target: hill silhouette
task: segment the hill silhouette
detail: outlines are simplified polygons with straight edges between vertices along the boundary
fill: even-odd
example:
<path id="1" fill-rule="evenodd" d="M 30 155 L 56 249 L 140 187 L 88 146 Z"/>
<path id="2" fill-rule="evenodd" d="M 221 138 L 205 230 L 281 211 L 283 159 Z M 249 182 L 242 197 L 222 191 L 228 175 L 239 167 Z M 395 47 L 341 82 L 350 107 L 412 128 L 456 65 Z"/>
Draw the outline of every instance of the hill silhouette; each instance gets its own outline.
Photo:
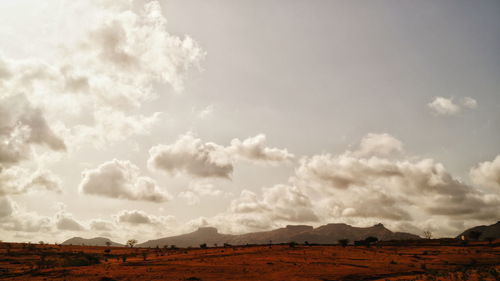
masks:
<path id="1" fill-rule="evenodd" d="M 97 237 L 88 239 L 79 237 L 73 237 L 60 244 L 65 245 L 77 245 L 98 246 L 107 246 L 106 243 L 107 242 L 111 243 L 111 247 L 112 246 L 120 247 L 125 245 L 114 242 L 107 238 L 103 237 Z"/>
<path id="2" fill-rule="evenodd" d="M 488 238 L 499 239 L 500 239 L 500 221 L 497 222 L 497 223 L 487 226 L 484 225 L 480 226 L 473 227 L 466 230 L 462 233 L 457 236 L 458 239 L 462 236 L 466 237 L 467 239 L 478 240 L 484 240 Z"/>

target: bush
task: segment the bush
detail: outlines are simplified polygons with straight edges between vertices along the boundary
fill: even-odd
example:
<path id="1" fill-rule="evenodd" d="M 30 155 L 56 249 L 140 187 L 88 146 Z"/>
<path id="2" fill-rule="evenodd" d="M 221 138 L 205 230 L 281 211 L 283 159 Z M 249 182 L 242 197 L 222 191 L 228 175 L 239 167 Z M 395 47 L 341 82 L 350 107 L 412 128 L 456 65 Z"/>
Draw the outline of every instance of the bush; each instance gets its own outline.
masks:
<path id="1" fill-rule="evenodd" d="M 202 244 L 201 243 L 199 247 L 203 249 L 206 249 L 207 248 L 207 244 L 205 243 Z"/>
<path id="2" fill-rule="evenodd" d="M 98 257 L 91 255 L 82 255 L 84 256 L 70 257 L 66 257 L 63 261 L 62 265 L 63 267 L 84 266 L 88 266 L 101 263 Z"/>
<path id="3" fill-rule="evenodd" d="M 343 247 L 346 247 L 348 245 L 349 241 L 348 239 L 340 239 L 338 240 L 339 244 Z"/>

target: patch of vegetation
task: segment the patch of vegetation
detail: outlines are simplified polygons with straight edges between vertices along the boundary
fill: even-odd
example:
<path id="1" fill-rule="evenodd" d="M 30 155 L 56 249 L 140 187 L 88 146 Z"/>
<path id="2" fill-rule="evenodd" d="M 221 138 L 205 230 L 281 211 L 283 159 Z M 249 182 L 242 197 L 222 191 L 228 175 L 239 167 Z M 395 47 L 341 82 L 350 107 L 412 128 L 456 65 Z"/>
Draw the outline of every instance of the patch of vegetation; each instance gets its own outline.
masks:
<path id="1" fill-rule="evenodd" d="M 349 241 L 348 239 L 340 239 L 338 240 L 339 244 L 343 247 L 346 247 L 348 245 Z"/>
<path id="2" fill-rule="evenodd" d="M 93 255 L 85 254 L 84 255 L 76 256 L 65 257 L 63 260 L 62 265 L 64 267 L 70 267 L 85 266 L 89 266 L 97 264 L 101 263 L 100 262 L 99 258 Z"/>

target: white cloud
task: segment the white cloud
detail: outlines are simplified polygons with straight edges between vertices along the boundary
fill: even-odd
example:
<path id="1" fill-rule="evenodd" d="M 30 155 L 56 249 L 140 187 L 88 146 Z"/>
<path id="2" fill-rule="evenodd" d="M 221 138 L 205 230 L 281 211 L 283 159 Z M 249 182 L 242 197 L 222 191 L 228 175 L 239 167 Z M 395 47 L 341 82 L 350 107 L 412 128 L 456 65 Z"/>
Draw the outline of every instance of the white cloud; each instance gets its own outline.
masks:
<path id="1" fill-rule="evenodd" d="M 152 223 L 152 221 L 146 213 L 142 211 L 134 210 L 132 211 L 123 211 L 117 215 L 117 221 L 121 223 L 140 224 L 148 224 Z"/>
<path id="2" fill-rule="evenodd" d="M 62 213 L 63 214 L 58 214 L 57 218 L 56 219 L 56 223 L 57 229 L 61 230 L 78 231 L 82 231 L 86 229 L 70 215 Z"/>
<path id="3" fill-rule="evenodd" d="M 199 139 L 195 137 L 190 133 L 178 137 L 180 138 L 172 145 L 158 145 L 151 148 L 149 152 L 149 157 L 148 164 L 151 168 L 164 171 L 173 174 L 185 173 L 197 177 L 210 177 L 229 178 L 233 170 L 233 166 L 231 160 L 225 151 L 224 147 L 218 145 L 210 142 L 204 143 Z"/>
<path id="4" fill-rule="evenodd" d="M 5 195 L 21 194 L 26 193 L 32 190 L 45 190 L 59 193 L 62 192 L 61 183 L 61 179 L 50 171 L 41 169 L 34 171 L 17 166 L 2 170 L 0 170 L 0 196 Z"/>
<path id="5" fill-rule="evenodd" d="M 16 164 L 23 160 L 29 159 L 31 155 L 31 144 L 45 145 L 54 150 L 65 150 L 66 147 L 64 143 L 52 130 L 49 126 L 41 110 L 33 107 L 29 102 L 24 95 L 0 96 L 0 165 L 5 166 Z"/>
<path id="6" fill-rule="evenodd" d="M 111 231 L 115 229 L 115 228 L 114 224 L 110 221 L 99 219 L 94 219 L 90 221 L 90 228 L 91 230 L 100 231 Z"/>
<path id="7" fill-rule="evenodd" d="M 203 109 L 197 113 L 197 117 L 200 119 L 205 119 L 212 115 L 215 109 L 213 104 L 210 104 Z"/>
<path id="8" fill-rule="evenodd" d="M 454 103 L 453 98 L 435 97 L 433 101 L 427 104 L 430 109 L 437 115 L 454 115 L 459 113 L 463 108 L 468 109 L 473 109 L 477 108 L 477 101 L 470 97 L 466 97 L 460 98 L 460 104 Z"/>
<path id="9" fill-rule="evenodd" d="M 226 147 L 211 142 L 203 143 L 200 138 L 196 138 L 192 133 L 188 133 L 179 137 L 176 142 L 170 145 L 158 145 L 151 148 L 149 152 L 150 156 L 148 162 L 149 167 L 158 170 L 162 170 L 174 175 L 182 173 L 201 178 L 213 177 L 218 178 L 229 178 L 233 170 L 233 165 L 236 159 L 242 159 L 258 163 L 273 164 L 289 161 L 295 157 L 285 149 L 269 148 L 265 146 L 266 136 L 262 134 L 241 141 L 238 139 L 233 139 L 230 145 Z"/>
<path id="10" fill-rule="evenodd" d="M 500 155 L 497 155 L 493 161 L 487 161 L 480 163 L 475 167 L 470 170 L 470 176 L 474 183 L 485 186 L 500 188 Z"/>
<path id="11" fill-rule="evenodd" d="M 401 141 L 386 133 L 380 134 L 369 133 L 361 140 L 360 144 L 359 149 L 354 152 L 355 155 L 360 156 L 376 156 L 374 155 L 383 156 L 389 156 L 395 154 L 401 153 L 403 150 L 403 145 Z"/>
<path id="12" fill-rule="evenodd" d="M 477 108 L 477 101 L 474 99 L 470 97 L 465 97 L 460 99 L 462 106 L 469 109 L 473 109 Z"/>
<path id="13" fill-rule="evenodd" d="M 455 220 L 464 220 L 480 222 L 485 222 L 496 219 L 500 206 L 500 193 L 488 193 L 476 187 L 469 185 L 454 177 L 445 169 L 444 165 L 432 159 L 421 159 L 413 157 L 406 159 L 392 159 L 381 156 L 371 156 L 347 151 L 341 155 L 322 154 L 303 158 L 292 180 L 303 192 L 316 200 L 317 212 L 321 218 L 333 218 L 350 221 L 364 221 L 368 219 L 374 222 L 382 220 L 393 224 L 398 221 L 414 222 L 419 219 L 425 218 L 445 224 Z M 484 166 L 484 170 L 489 170 L 488 166 Z"/>
<path id="14" fill-rule="evenodd" d="M 158 216 L 147 214 L 146 212 L 139 210 L 123 210 L 114 216 L 117 223 L 123 223 L 133 225 L 149 225 L 161 227 L 170 225 L 176 223 L 174 216 Z"/>
<path id="15" fill-rule="evenodd" d="M 294 158 L 294 155 L 290 153 L 285 149 L 271 148 L 266 147 L 266 137 L 264 134 L 260 134 L 254 137 L 250 137 L 242 141 L 238 139 L 233 139 L 230 146 L 228 147 L 228 151 L 235 156 L 249 161 L 269 163 L 277 163 L 281 162 L 288 161 Z"/>
<path id="16" fill-rule="evenodd" d="M 128 161 L 121 161 L 116 159 L 104 163 L 95 169 L 85 170 L 82 174 L 83 178 L 79 186 L 79 191 L 84 194 L 95 195 L 112 198 L 147 201 L 159 203 L 169 201 L 172 197 L 165 191 L 161 190 L 153 179 L 148 177 L 140 176 L 140 172 L 138 167 Z"/>
<path id="17" fill-rule="evenodd" d="M 428 107 L 433 110 L 434 113 L 440 115 L 453 115 L 459 113 L 461 109 L 459 105 L 455 104 L 451 98 L 450 99 L 442 97 L 435 97 L 433 101 L 429 103 L 428 102 Z"/>
<path id="18" fill-rule="evenodd" d="M 294 176 L 289 179 L 289 183 L 262 189 L 260 194 L 246 189 L 232 201 L 227 211 L 210 218 L 201 218 L 188 223 L 194 225 L 211 225 L 227 232 L 237 233 L 281 227 L 286 224 L 303 223 L 322 224 L 332 222 L 343 222 L 360 226 L 368 226 L 381 221 L 390 228 L 402 231 L 411 229 L 418 234 L 424 229 L 434 229 L 436 236 L 455 235 L 466 227 L 488 223 L 497 219 L 500 208 L 500 194 L 496 192 L 489 192 L 467 184 L 451 175 L 442 164 L 433 159 L 424 159 L 413 156 L 408 157 L 402 153 L 402 142 L 387 134 L 368 134 L 361 142 L 359 147 L 352 151 L 348 150 L 338 155 L 322 154 L 302 158 Z M 481 172 L 486 171 L 489 175 L 492 163 L 479 165 Z M 465 222 L 457 225 L 458 221 Z"/>

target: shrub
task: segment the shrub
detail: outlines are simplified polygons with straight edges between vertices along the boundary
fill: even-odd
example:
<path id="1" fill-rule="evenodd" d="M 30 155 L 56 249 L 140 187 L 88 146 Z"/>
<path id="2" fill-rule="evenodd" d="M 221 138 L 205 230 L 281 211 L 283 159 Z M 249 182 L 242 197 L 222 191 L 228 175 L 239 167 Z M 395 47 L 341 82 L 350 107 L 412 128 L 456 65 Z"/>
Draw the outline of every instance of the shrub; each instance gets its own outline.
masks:
<path id="1" fill-rule="evenodd" d="M 100 262 L 99 258 L 95 256 L 86 254 L 86 255 L 74 257 L 65 257 L 62 264 L 63 267 L 84 266 L 88 266 L 96 264 L 99 264 Z"/>
<path id="2" fill-rule="evenodd" d="M 339 244 L 343 247 L 346 247 L 348 245 L 349 241 L 348 239 L 340 239 L 338 240 Z"/>
<path id="3" fill-rule="evenodd" d="M 201 243 L 199 247 L 205 249 L 207 248 L 207 244 L 205 243 L 202 244 Z"/>
<path id="4" fill-rule="evenodd" d="M 378 241 L 379 240 L 378 238 L 373 236 L 368 236 L 370 237 L 365 238 L 365 241 L 368 243 L 374 243 Z"/>

